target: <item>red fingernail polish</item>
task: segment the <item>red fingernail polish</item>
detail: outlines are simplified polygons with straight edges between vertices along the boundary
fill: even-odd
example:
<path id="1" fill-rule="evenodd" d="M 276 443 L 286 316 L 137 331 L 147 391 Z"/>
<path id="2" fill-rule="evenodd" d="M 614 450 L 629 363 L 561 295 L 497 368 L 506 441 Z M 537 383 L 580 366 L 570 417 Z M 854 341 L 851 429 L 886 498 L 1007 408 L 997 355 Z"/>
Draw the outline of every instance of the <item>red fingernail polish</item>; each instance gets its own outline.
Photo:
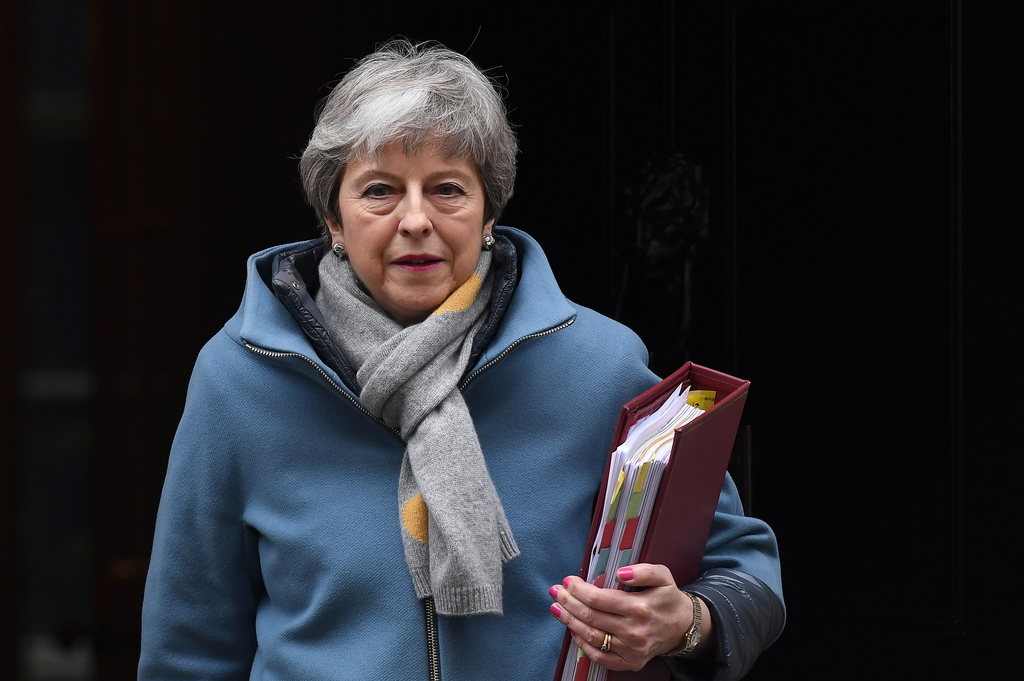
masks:
<path id="1" fill-rule="evenodd" d="M 557 587 L 553 586 L 549 589 L 549 593 L 552 598 L 557 598 L 558 592 Z"/>
<path id="2" fill-rule="evenodd" d="M 634 576 L 633 569 L 630 567 L 626 567 L 618 569 L 618 579 L 621 581 L 628 581 L 632 580 Z"/>
<path id="3" fill-rule="evenodd" d="M 565 587 L 568 588 L 570 580 L 570 579 L 571 578 L 567 577 L 563 579 L 563 582 L 562 582 Z"/>
<path id="4" fill-rule="evenodd" d="M 550 610 L 556 617 L 560 617 L 562 611 L 560 606 L 556 603 L 550 606 Z"/>

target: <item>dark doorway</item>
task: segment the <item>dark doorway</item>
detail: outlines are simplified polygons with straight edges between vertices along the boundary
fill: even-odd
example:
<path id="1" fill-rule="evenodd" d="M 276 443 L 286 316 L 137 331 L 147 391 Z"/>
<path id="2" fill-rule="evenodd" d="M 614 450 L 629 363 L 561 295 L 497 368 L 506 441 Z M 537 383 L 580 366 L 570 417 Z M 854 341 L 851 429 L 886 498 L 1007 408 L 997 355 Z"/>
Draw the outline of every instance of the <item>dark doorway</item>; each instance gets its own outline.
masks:
<path id="1" fill-rule="evenodd" d="M 1011 560 L 1022 539 L 1014 487 L 1024 470 L 1012 425 L 1020 407 L 1019 328 L 1019 221 L 1010 202 L 1018 194 L 1020 43 L 998 14 L 944 0 L 590 3 L 583 11 L 548 3 L 540 12 L 506 7 L 358 9 L 344 3 L 271 4 L 95 1 L 79 27 L 87 73 L 88 116 L 80 119 L 82 194 L 63 192 L 61 209 L 77 215 L 89 258 L 75 265 L 87 295 L 78 328 L 86 340 L 79 408 L 87 410 L 77 489 L 85 491 L 92 592 L 81 612 L 96 658 L 94 679 L 134 679 L 141 595 L 156 502 L 194 355 L 238 305 L 245 256 L 269 245 L 311 237 L 317 226 L 300 193 L 294 162 L 312 127 L 315 103 L 357 58 L 393 35 L 439 40 L 501 75 L 522 148 L 516 194 L 501 222 L 526 229 L 542 242 L 569 297 L 633 325 L 651 347 L 653 368 L 665 374 L 687 358 L 751 379 L 741 474 L 751 511 L 773 523 L 783 552 L 789 626 L 751 674 L 755 679 L 999 678 L 1023 595 Z M 48 196 L 10 192 L 51 157 L 31 144 L 25 117 L 2 105 L 6 218 L 3 245 L 17 250 L 67 215 L 33 223 Z M 668 205 L 685 218 L 666 233 L 686 272 L 662 268 L 636 210 L 637 192 L 675 169 L 693 194 Z M 41 498 L 37 488 L 23 488 L 35 425 L 4 425 L 3 499 L 19 498 L 22 514 Z M 4 345 L 4 406 L 12 413 L 29 407 L 24 372 Z M 5 53 L 32 48 L 28 13 L 0 16 Z M 22 288 L 11 324 L 30 342 L 38 300 Z M 26 582 L 38 558 L 22 544 L 6 574 Z M 43 273 L 53 260 L 42 247 L 18 266 Z M 3 67 L 3 87 L 26 92 L 23 72 Z M 68 479 L 43 475 L 34 483 L 51 491 Z M 32 619 L 24 615 L 12 636 L 25 637 Z"/>

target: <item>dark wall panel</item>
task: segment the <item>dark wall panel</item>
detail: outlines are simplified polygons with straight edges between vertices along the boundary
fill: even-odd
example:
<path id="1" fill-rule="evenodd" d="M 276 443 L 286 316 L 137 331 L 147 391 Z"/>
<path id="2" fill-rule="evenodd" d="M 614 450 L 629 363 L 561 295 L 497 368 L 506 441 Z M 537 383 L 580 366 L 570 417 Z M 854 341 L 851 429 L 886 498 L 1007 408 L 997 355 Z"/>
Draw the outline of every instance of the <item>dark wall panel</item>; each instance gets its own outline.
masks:
<path id="1" fill-rule="evenodd" d="M 998 189 L 1016 164 L 1005 86 L 1020 75 L 997 16 L 976 8 L 962 16 L 959 2 L 904 0 L 897 2 L 734 2 L 732 39 L 731 224 L 736 237 L 736 370 L 753 382 L 747 414 L 754 431 L 754 509 L 779 532 L 790 618 L 787 631 L 754 672 L 753 678 L 1002 678 L 1005 611 L 1021 601 L 1014 579 L 1002 588 L 1003 556 L 1020 513 L 1011 500 L 1014 465 L 997 443 L 1015 450 L 1012 417 L 999 419 L 1021 405 L 1013 381 L 1018 363 L 1003 352 L 1014 324 L 998 322 L 999 311 L 1016 307 L 1021 275 L 997 256 L 1020 236 L 996 224 L 1015 212 Z"/>
<path id="2" fill-rule="evenodd" d="M 5 253 L 18 253 L 22 247 L 22 228 L 24 217 L 23 193 L 25 189 L 23 135 L 21 112 L 23 78 L 20 70 L 22 45 L 21 12 L 17 3 L 1 3 L 0 8 L 0 92 L 6 93 L 0 100 L 0 250 Z M 16 301 L 9 301 L 0 308 L 0 386 L 0 520 L 0 546 L 18 547 L 19 538 L 21 462 L 19 456 L 21 441 L 21 406 L 17 392 L 21 346 L 20 330 L 24 322 L 24 308 Z M 10 587 L 19 584 L 23 573 L 20 552 L 15 548 L 0 563 L 0 581 L 10 586 L 0 593 L 0 612 L 7 613 L 0 624 L 0 668 L 16 672 L 18 667 L 17 654 L 23 603 L 20 589 Z M 21 275 L 20 258 L 12 258 L 12 270 L 7 271 L 8 281 L 19 282 Z"/>
<path id="3" fill-rule="evenodd" d="M 930 2 L 818 4 L 800 3 L 740 3 L 736 15 L 735 219 L 738 248 L 738 344 L 741 373 L 757 383 L 757 397 L 749 413 L 760 447 L 771 455 L 758 469 L 758 511 L 785 527 L 783 546 L 799 537 L 815 536 L 814 551 L 793 551 L 787 563 L 787 592 L 797 613 L 794 627 L 842 624 L 847 629 L 861 628 L 876 616 L 869 610 L 853 611 L 836 623 L 833 601 L 819 597 L 825 591 L 850 598 L 861 589 L 860 580 L 883 565 L 929 564 L 920 589 L 907 592 L 902 583 L 883 580 L 871 587 L 877 598 L 906 604 L 888 619 L 893 626 L 955 627 L 962 604 L 955 598 L 933 599 L 933 592 L 959 593 L 956 489 L 960 484 L 954 434 L 959 426 L 958 319 L 954 316 L 956 219 L 951 184 L 954 171 L 950 68 L 950 8 Z"/>

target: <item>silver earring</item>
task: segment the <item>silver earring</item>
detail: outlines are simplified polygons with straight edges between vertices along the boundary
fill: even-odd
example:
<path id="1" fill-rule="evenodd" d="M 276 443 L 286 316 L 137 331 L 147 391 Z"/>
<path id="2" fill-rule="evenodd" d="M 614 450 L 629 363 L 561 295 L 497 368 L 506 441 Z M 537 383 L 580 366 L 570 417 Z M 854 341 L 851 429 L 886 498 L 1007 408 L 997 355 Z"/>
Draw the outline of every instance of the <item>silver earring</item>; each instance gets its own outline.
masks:
<path id="1" fill-rule="evenodd" d="M 494 245 L 495 245 L 496 241 L 493 235 L 489 234 L 485 234 L 483 237 L 483 250 L 491 250 Z"/>
<path id="2" fill-rule="evenodd" d="M 345 247 L 343 243 L 338 242 L 334 244 L 332 248 L 334 253 L 336 257 L 340 258 L 344 258 L 346 254 Z"/>

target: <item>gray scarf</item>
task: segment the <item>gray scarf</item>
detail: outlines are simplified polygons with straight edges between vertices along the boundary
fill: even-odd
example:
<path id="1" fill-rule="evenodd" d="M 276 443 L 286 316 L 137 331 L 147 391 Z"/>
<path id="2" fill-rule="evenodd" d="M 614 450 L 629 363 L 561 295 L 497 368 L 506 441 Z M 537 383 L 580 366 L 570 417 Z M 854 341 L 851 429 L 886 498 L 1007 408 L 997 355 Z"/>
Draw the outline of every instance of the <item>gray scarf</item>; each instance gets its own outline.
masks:
<path id="1" fill-rule="evenodd" d="M 452 616 L 502 612 L 502 565 L 519 554 L 498 495 L 489 475 L 472 419 L 457 384 L 468 365 L 474 335 L 486 319 L 491 281 L 491 252 L 482 251 L 474 274 L 423 322 L 405 327 L 392 320 L 359 284 L 348 260 L 329 254 L 322 259 L 319 268 L 321 284 L 315 301 L 325 317 L 329 332 L 357 373 L 362 404 L 367 410 L 398 431 L 407 445 L 398 483 L 400 522 L 407 561 L 418 598 L 433 596 L 438 612 Z"/>

